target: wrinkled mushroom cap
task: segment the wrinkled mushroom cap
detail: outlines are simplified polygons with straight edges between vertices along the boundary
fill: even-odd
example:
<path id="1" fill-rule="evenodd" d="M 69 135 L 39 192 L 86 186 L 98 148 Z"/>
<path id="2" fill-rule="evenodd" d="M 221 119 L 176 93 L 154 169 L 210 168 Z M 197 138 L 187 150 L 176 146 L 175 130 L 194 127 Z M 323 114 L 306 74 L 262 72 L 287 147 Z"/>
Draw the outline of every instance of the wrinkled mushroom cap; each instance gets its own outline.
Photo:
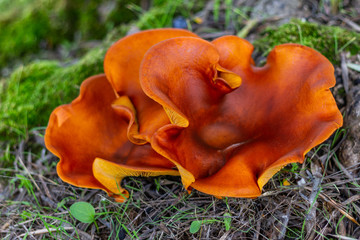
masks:
<path id="1" fill-rule="evenodd" d="M 255 67 L 251 58 L 253 47 L 245 40 L 232 36 L 226 36 L 209 43 L 200 39 L 185 37 L 166 40 L 151 48 L 145 56 L 141 68 L 141 84 L 145 93 L 165 108 L 171 123 L 162 127 L 153 135 L 152 146 L 159 153 L 172 161 L 178 168 L 186 188 L 190 186 L 200 191 L 217 196 L 246 197 L 260 196 L 262 187 L 276 172 L 286 165 L 293 162 L 302 162 L 306 153 L 312 148 L 325 140 L 338 128 L 342 125 L 342 118 L 329 88 L 335 85 L 334 70 L 330 62 L 319 53 L 310 48 L 295 44 L 286 44 L 278 46 L 269 54 L 266 65 L 262 67 Z M 213 83 L 219 69 L 224 69 L 231 74 L 231 78 L 241 80 L 241 86 L 232 88 L 224 78 L 220 87 Z"/>
<path id="2" fill-rule="evenodd" d="M 174 169 L 175 165 L 165 158 L 155 152 L 147 142 L 157 127 L 169 122 L 163 108 L 144 94 L 141 89 L 139 82 L 139 69 L 143 56 L 151 46 L 165 39 L 181 36 L 197 36 L 189 31 L 172 29 L 160 29 L 141 32 L 125 37 L 113 45 L 106 54 L 104 66 L 107 75 L 98 75 L 85 80 L 81 86 L 79 97 L 70 104 L 61 106 L 54 110 L 50 117 L 45 136 L 45 142 L 48 149 L 61 159 L 56 169 L 61 179 L 73 185 L 81 187 L 102 189 L 115 197 L 117 201 L 122 201 L 128 196 L 128 192 L 120 186 L 121 180 L 127 176 L 142 176 L 179 175 L 178 171 Z"/>
<path id="3" fill-rule="evenodd" d="M 335 85 L 334 70 L 329 61 L 313 49 L 296 44 L 286 44 L 275 47 L 269 55 L 264 67 L 256 67 L 251 57 L 253 46 L 247 41 L 234 36 L 227 36 L 208 42 L 185 30 L 161 29 L 141 32 L 124 38 L 115 43 L 107 52 L 104 63 L 105 75 L 98 75 L 85 80 L 81 86 L 79 97 L 69 104 L 58 107 L 51 115 L 45 137 L 45 142 L 48 149 L 61 159 L 57 167 L 58 176 L 66 182 L 81 187 L 102 189 L 119 201 L 124 201 L 130 194 L 119 184 L 125 176 L 180 175 L 185 188 L 189 190 L 194 189 L 219 197 L 258 197 L 264 185 L 276 172 L 289 163 L 302 162 L 306 153 L 312 148 L 324 141 L 342 124 L 342 118 L 329 88 Z"/>
<path id="4" fill-rule="evenodd" d="M 127 176 L 147 176 L 170 175 L 178 175 L 178 171 L 173 170 L 174 164 L 161 156 L 154 151 L 149 144 L 139 146 L 130 142 L 127 137 L 127 129 L 129 121 L 126 115 L 115 110 L 112 105 L 116 98 L 114 91 L 104 75 L 98 75 L 85 80 L 81 85 L 79 97 L 70 104 L 61 106 L 54 110 L 50 117 L 49 123 L 45 135 L 45 144 L 50 151 L 61 159 L 57 166 L 57 173 L 62 180 L 76 186 L 90 188 L 101 189 L 116 197 L 118 201 L 122 201 L 128 196 L 128 192 L 119 185 L 121 180 Z"/>
<path id="5" fill-rule="evenodd" d="M 111 84 L 115 92 L 119 96 L 126 95 L 131 101 L 136 112 L 132 112 L 133 121 L 130 122 L 128 136 L 131 141 L 137 144 L 143 144 L 150 141 L 152 134 L 160 127 L 169 122 L 168 119 L 162 107 L 146 96 L 142 90 L 140 84 L 139 69 L 145 54 L 151 47 L 164 40 L 172 38 L 184 36 L 191 37 L 196 37 L 198 36 L 186 30 L 178 29 L 157 29 L 144 31 L 122 38 L 110 47 L 106 54 L 104 61 L 104 67 L 105 73 Z"/>

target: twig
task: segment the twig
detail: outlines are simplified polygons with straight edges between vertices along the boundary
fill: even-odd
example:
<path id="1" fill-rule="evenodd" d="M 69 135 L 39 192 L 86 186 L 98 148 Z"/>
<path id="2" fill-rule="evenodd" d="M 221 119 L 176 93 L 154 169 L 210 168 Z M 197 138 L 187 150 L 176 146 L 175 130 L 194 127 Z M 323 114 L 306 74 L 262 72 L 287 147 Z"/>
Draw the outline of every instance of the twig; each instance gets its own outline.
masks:
<path id="1" fill-rule="evenodd" d="M 13 219 L 11 219 L 13 218 L 9 219 L 6 223 L 2 225 L 0 229 L 1 231 L 5 231 L 10 225 L 12 223 Z"/>
<path id="2" fill-rule="evenodd" d="M 251 29 L 255 27 L 258 22 L 259 22 L 258 19 L 251 19 L 249 20 L 248 20 L 246 24 L 237 35 L 237 36 L 241 38 L 245 38 L 251 30 Z"/>
<path id="3" fill-rule="evenodd" d="M 342 52 L 341 55 L 341 64 L 342 74 L 342 78 L 344 86 L 344 89 L 346 93 L 347 95 L 349 91 L 349 79 L 348 68 L 346 62 L 345 53 Z"/>
<path id="4" fill-rule="evenodd" d="M 222 236 L 220 239 L 221 240 L 226 240 L 228 236 L 231 231 L 229 230 L 230 231 L 226 231 Z"/>
<path id="5" fill-rule="evenodd" d="M 343 166 L 337 158 L 334 158 L 334 161 L 337 166 L 340 170 L 344 172 L 345 176 L 349 178 L 351 180 L 355 182 L 354 179 L 355 179 L 352 175 L 346 168 L 347 167 Z"/>
<path id="6" fill-rule="evenodd" d="M 321 178 L 317 177 L 314 178 L 314 183 L 312 188 L 308 188 L 311 189 L 311 193 L 309 199 L 309 203 L 310 207 L 308 212 L 306 216 L 306 221 L 305 226 L 307 234 L 306 235 L 306 239 L 312 239 L 309 237 L 313 234 L 313 230 L 316 224 L 316 214 L 317 204 L 318 206 L 317 198 L 319 195 L 319 191 L 320 191 L 319 187 L 321 183 Z M 315 177 L 317 174 L 314 174 Z"/>
<path id="7" fill-rule="evenodd" d="M 24 237 L 26 235 L 37 235 L 44 234 L 46 233 L 59 231 L 59 229 L 57 228 L 50 228 L 48 229 L 44 228 L 46 229 L 41 229 L 34 231 L 29 232 L 21 234 L 21 235 L 18 236 L 20 237 Z M 63 227 L 62 229 L 67 231 L 68 230 L 76 230 L 72 227 Z"/>
<path id="8" fill-rule="evenodd" d="M 360 26 L 354 22 L 349 19 L 345 18 L 340 19 L 343 21 L 355 30 L 355 31 L 360 32 Z"/>
<path id="9" fill-rule="evenodd" d="M 49 190 L 44 180 L 42 175 L 39 175 L 39 178 L 42 185 L 44 189 L 45 193 L 50 200 L 53 201 L 54 201 L 54 200 L 51 195 Z"/>
<path id="10" fill-rule="evenodd" d="M 24 168 L 25 172 L 26 172 L 30 179 L 33 183 L 39 192 L 42 193 L 41 189 L 39 187 L 33 178 L 31 174 L 25 165 L 20 156 L 17 157 L 18 160 Z"/>
<path id="11" fill-rule="evenodd" d="M 341 240 L 357 240 L 357 239 L 350 237 L 339 235 L 328 234 L 328 236 L 331 236 L 337 238 Z"/>
<path id="12" fill-rule="evenodd" d="M 281 216 L 284 220 L 282 224 L 281 231 L 280 229 L 280 234 L 278 238 L 278 240 L 284 239 L 286 235 L 285 236 L 287 228 L 290 217 L 290 212 L 292 204 L 292 202 L 290 202 L 290 204 L 286 212 L 286 214 Z"/>
<path id="13" fill-rule="evenodd" d="M 342 203 L 342 205 L 346 205 L 352 203 L 352 202 L 360 200 L 360 194 L 356 195 L 354 195 L 349 198 Z"/>
<path id="14" fill-rule="evenodd" d="M 332 230 L 330 225 L 328 228 L 328 224 L 329 226 L 331 221 L 332 221 L 340 215 L 340 212 L 339 212 L 334 209 L 330 214 L 330 216 L 328 220 L 327 221 L 326 225 L 322 227 L 320 236 L 321 238 L 318 239 L 324 239 L 324 236 L 328 236 L 328 233 Z"/>
<path id="15" fill-rule="evenodd" d="M 360 224 L 349 214 L 344 210 L 342 205 L 336 202 L 328 196 L 322 193 L 319 193 L 319 196 L 328 203 L 335 208 L 346 217 L 353 222 L 359 226 L 360 226 Z M 313 190 L 309 187 L 304 187 L 304 189 L 311 191 Z"/>
<path id="16" fill-rule="evenodd" d="M 261 225 L 261 221 L 257 221 L 256 226 L 255 234 L 254 235 L 253 240 L 258 240 L 260 235 Z"/>
<path id="17" fill-rule="evenodd" d="M 39 235 L 51 232 L 55 232 L 61 230 L 66 230 L 64 231 L 72 230 L 76 231 L 84 237 L 84 239 L 92 239 L 90 235 L 87 233 L 83 231 L 77 229 L 73 227 L 63 227 L 59 228 L 55 228 L 41 229 L 34 231 L 24 233 L 18 236 L 20 237 L 24 237 L 26 235 Z"/>

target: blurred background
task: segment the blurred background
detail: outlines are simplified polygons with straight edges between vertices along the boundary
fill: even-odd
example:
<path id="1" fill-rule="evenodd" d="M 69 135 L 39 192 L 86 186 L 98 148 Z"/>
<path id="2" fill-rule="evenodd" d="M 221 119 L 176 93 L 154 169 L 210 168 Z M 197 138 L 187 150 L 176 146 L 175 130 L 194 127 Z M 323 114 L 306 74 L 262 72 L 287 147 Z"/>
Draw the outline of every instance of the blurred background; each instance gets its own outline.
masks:
<path id="1" fill-rule="evenodd" d="M 114 38 L 119 37 L 135 27 L 141 30 L 165 27 L 175 27 L 188 29 L 200 33 L 208 33 L 204 38 L 212 38 L 226 34 L 237 34 L 243 30 L 247 34 L 241 33 L 245 38 L 250 33 L 261 32 L 265 27 L 283 24 L 295 18 L 305 21 L 320 23 L 330 26 L 338 26 L 359 31 L 359 15 L 360 1 L 356 0 L 294 0 L 280 1 L 258 0 L 254 1 L 244 0 L 215 0 L 209 1 L 201 0 L 197 1 L 193 0 L 86 0 L 82 1 L 60 0 L 0 0 L 0 76 L 5 77 L 9 76 L 13 69 L 34 59 L 54 59 L 67 60 L 79 57 L 88 50 L 100 44 L 105 38 L 112 38 L 107 34 L 112 33 Z M 250 40 L 257 38 L 253 36 Z"/>

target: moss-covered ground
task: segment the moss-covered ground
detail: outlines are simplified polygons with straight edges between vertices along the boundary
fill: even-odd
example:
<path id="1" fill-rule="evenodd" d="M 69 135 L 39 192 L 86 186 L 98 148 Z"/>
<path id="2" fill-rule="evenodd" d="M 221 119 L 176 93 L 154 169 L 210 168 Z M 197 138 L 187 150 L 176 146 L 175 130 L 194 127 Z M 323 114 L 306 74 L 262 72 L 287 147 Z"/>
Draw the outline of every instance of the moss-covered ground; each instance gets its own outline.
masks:
<path id="1" fill-rule="evenodd" d="M 29 64 L 18 68 L 14 71 L 8 79 L 3 80 L 2 87 L 0 94 L 0 130 L 1 136 L 0 141 L 7 141 L 11 143 L 18 140 L 20 138 L 25 140 L 28 136 L 28 131 L 34 128 L 42 127 L 46 126 L 49 117 L 52 110 L 59 105 L 71 102 L 78 93 L 81 82 L 88 77 L 98 74 L 103 73 L 103 60 L 107 49 L 110 45 L 110 43 L 122 37 L 127 29 L 125 26 L 114 30 L 104 39 L 103 43 L 85 54 L 82 58 L 73 62 L 63 62 L 52 60 L 36 60 Z"/>
<path id="2" fill-rule="evenodd" d="M 136 14 L 126 7 L 129 1 L 102 1 L 98 0 L 82 1 L 54 0 L 2 0 L 0 3 L 0 47 L 1 51 L 0 58 L 0 69 L 11 64 L 29 62 L 38 51 L 55 50 L 61 45 L 65 46 L 75 41 L 81 41 L 83 42 L 88 40 L 103 39 L 116 25 L 123 24 L 136 20 Z M 139 3 L 139 1 L 131 1 L 134 5 Z"/>
<path id="3" fill-rule="evenodd" d="M 324 55 L 334 64 L 339 63 L 340 59 L 340 52 L 349 52 L 354 55 L 360 52 L 360 33 L 336 26 L 329 26 L 298 20 L 294 20 L 279 27 L 269 27 L 262 31 L 259 38 L 254 42 L 254 46 L 261 52 L 266 55 L 268 53 L 277 45 L 287 43 L 298 43 L 315 49 Z"/>

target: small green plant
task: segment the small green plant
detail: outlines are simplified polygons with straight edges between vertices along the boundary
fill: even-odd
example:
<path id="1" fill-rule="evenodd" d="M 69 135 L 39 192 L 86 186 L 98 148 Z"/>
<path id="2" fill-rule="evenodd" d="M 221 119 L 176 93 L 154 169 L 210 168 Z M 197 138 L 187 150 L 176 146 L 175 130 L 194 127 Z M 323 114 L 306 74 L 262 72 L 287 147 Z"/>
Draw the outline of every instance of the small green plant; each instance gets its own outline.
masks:
<path id="1" fill-rule="evenodd" d="M 161 187 L 160 180 L 157 178 L 155 178 L 154 181 L 156 188 L 157 193 L 159 191 Z"/>
<path id="2" fill-rule="evenodd" d="M 202 221 L 196 220 L 192 222 L 190 226 L 190 230 L 189 230 L 192 234 L 196 233 L 200 230 L 201 226 L 204 222 Z"/>
<path id="3" fill-rule="evenodd" d="M 99 231 L 98 226 L 96 222 L 95 215 L 95 210 L 93 206 L 89 203 L 85 202 L 77 202 L 73 204 L 72 204 L 70 208 L 70 212 L 74 218 L 84 223 L 94 223 L 98 231 Z"/>
<path id="4" fill-rule="evenodd" d="M 345 138 L 347 134 L 347 130 L 343 128 L 339 128 L 335 133 L 330 148 L 333 149 L 338 142 L 343 138 Z"/>
<path id="5" fill-rule="evenodd" d="M 291 163 L 291 167 L 290 172 L 294 173 L 298 173 L 299 171 L 299 164 L 297 163 Z"/>
<path id="6" fill-rule="evenodd" d="M 65 205 L 68 201 L 73 200 L 75 200 L 75 197 L 69 196 L 71 197 L 66 197 L 61 200 L 61 201 L 57 203 L 57 209 L 65 207 Z"/>
<path id="7" fill-rule="evenodd" d="M 228 231 L 230 230 L 231 226 L 231 219 L 232 221 L 231 216 L 231 214 L 229 213 L 225 213 L 224 216 L 224 220 L 225 230 Z"/>
<path id="8" fill-rule="evenodd" d="M 24 187 L 28 192 L 30 195 L 32 191 L 33 193 L 33 185 L 32 185 L 30 180 L 24 176 L 19 174 L 16 174 L 16 178 L 11 181 L 14 181 L 19 180 L 20 182 L 19 186 L 17 187 L 20 189 Z"/>
<path id="9" fill-rule="evenodd" d="M 31 218 L 32 217 L 32 213 L 28 211 L 24 211 L 26 210 L 22 211 L 21 215 L 20 213 L 21 218 L 25 221 Z"/>
<path id="10" fill-rule="evenodd" d="M 216 222 L 223 222 L 226 231 L 229 231 L 231 227 L 231 214 L 227 212 L 226 212 L 221 220 L 216 219 L 200 220 L 196 220 L 192 221 L 189 229 L 190 233 L 195 234 L 193 233 L 197 233 L 200 230 L 202 225 L 206 224 L 210 224 Z"/>
<path id="11" fill-rule="evenodd" d="M 39 207 L 41 206 L 40 203 L 39 203 L 34 191 L 34 187 L 32 181 L 26 177 L 20 174 L 15 174 L 16 177 L 11 180 L 10 179 L 10 184 L 14 184 L 14 183 L 19 181 L 20 182 L 18 186 L 19 189 L 24 188 L 25 188 L 29 195 L 33 196 L 34 199 Z"/>

